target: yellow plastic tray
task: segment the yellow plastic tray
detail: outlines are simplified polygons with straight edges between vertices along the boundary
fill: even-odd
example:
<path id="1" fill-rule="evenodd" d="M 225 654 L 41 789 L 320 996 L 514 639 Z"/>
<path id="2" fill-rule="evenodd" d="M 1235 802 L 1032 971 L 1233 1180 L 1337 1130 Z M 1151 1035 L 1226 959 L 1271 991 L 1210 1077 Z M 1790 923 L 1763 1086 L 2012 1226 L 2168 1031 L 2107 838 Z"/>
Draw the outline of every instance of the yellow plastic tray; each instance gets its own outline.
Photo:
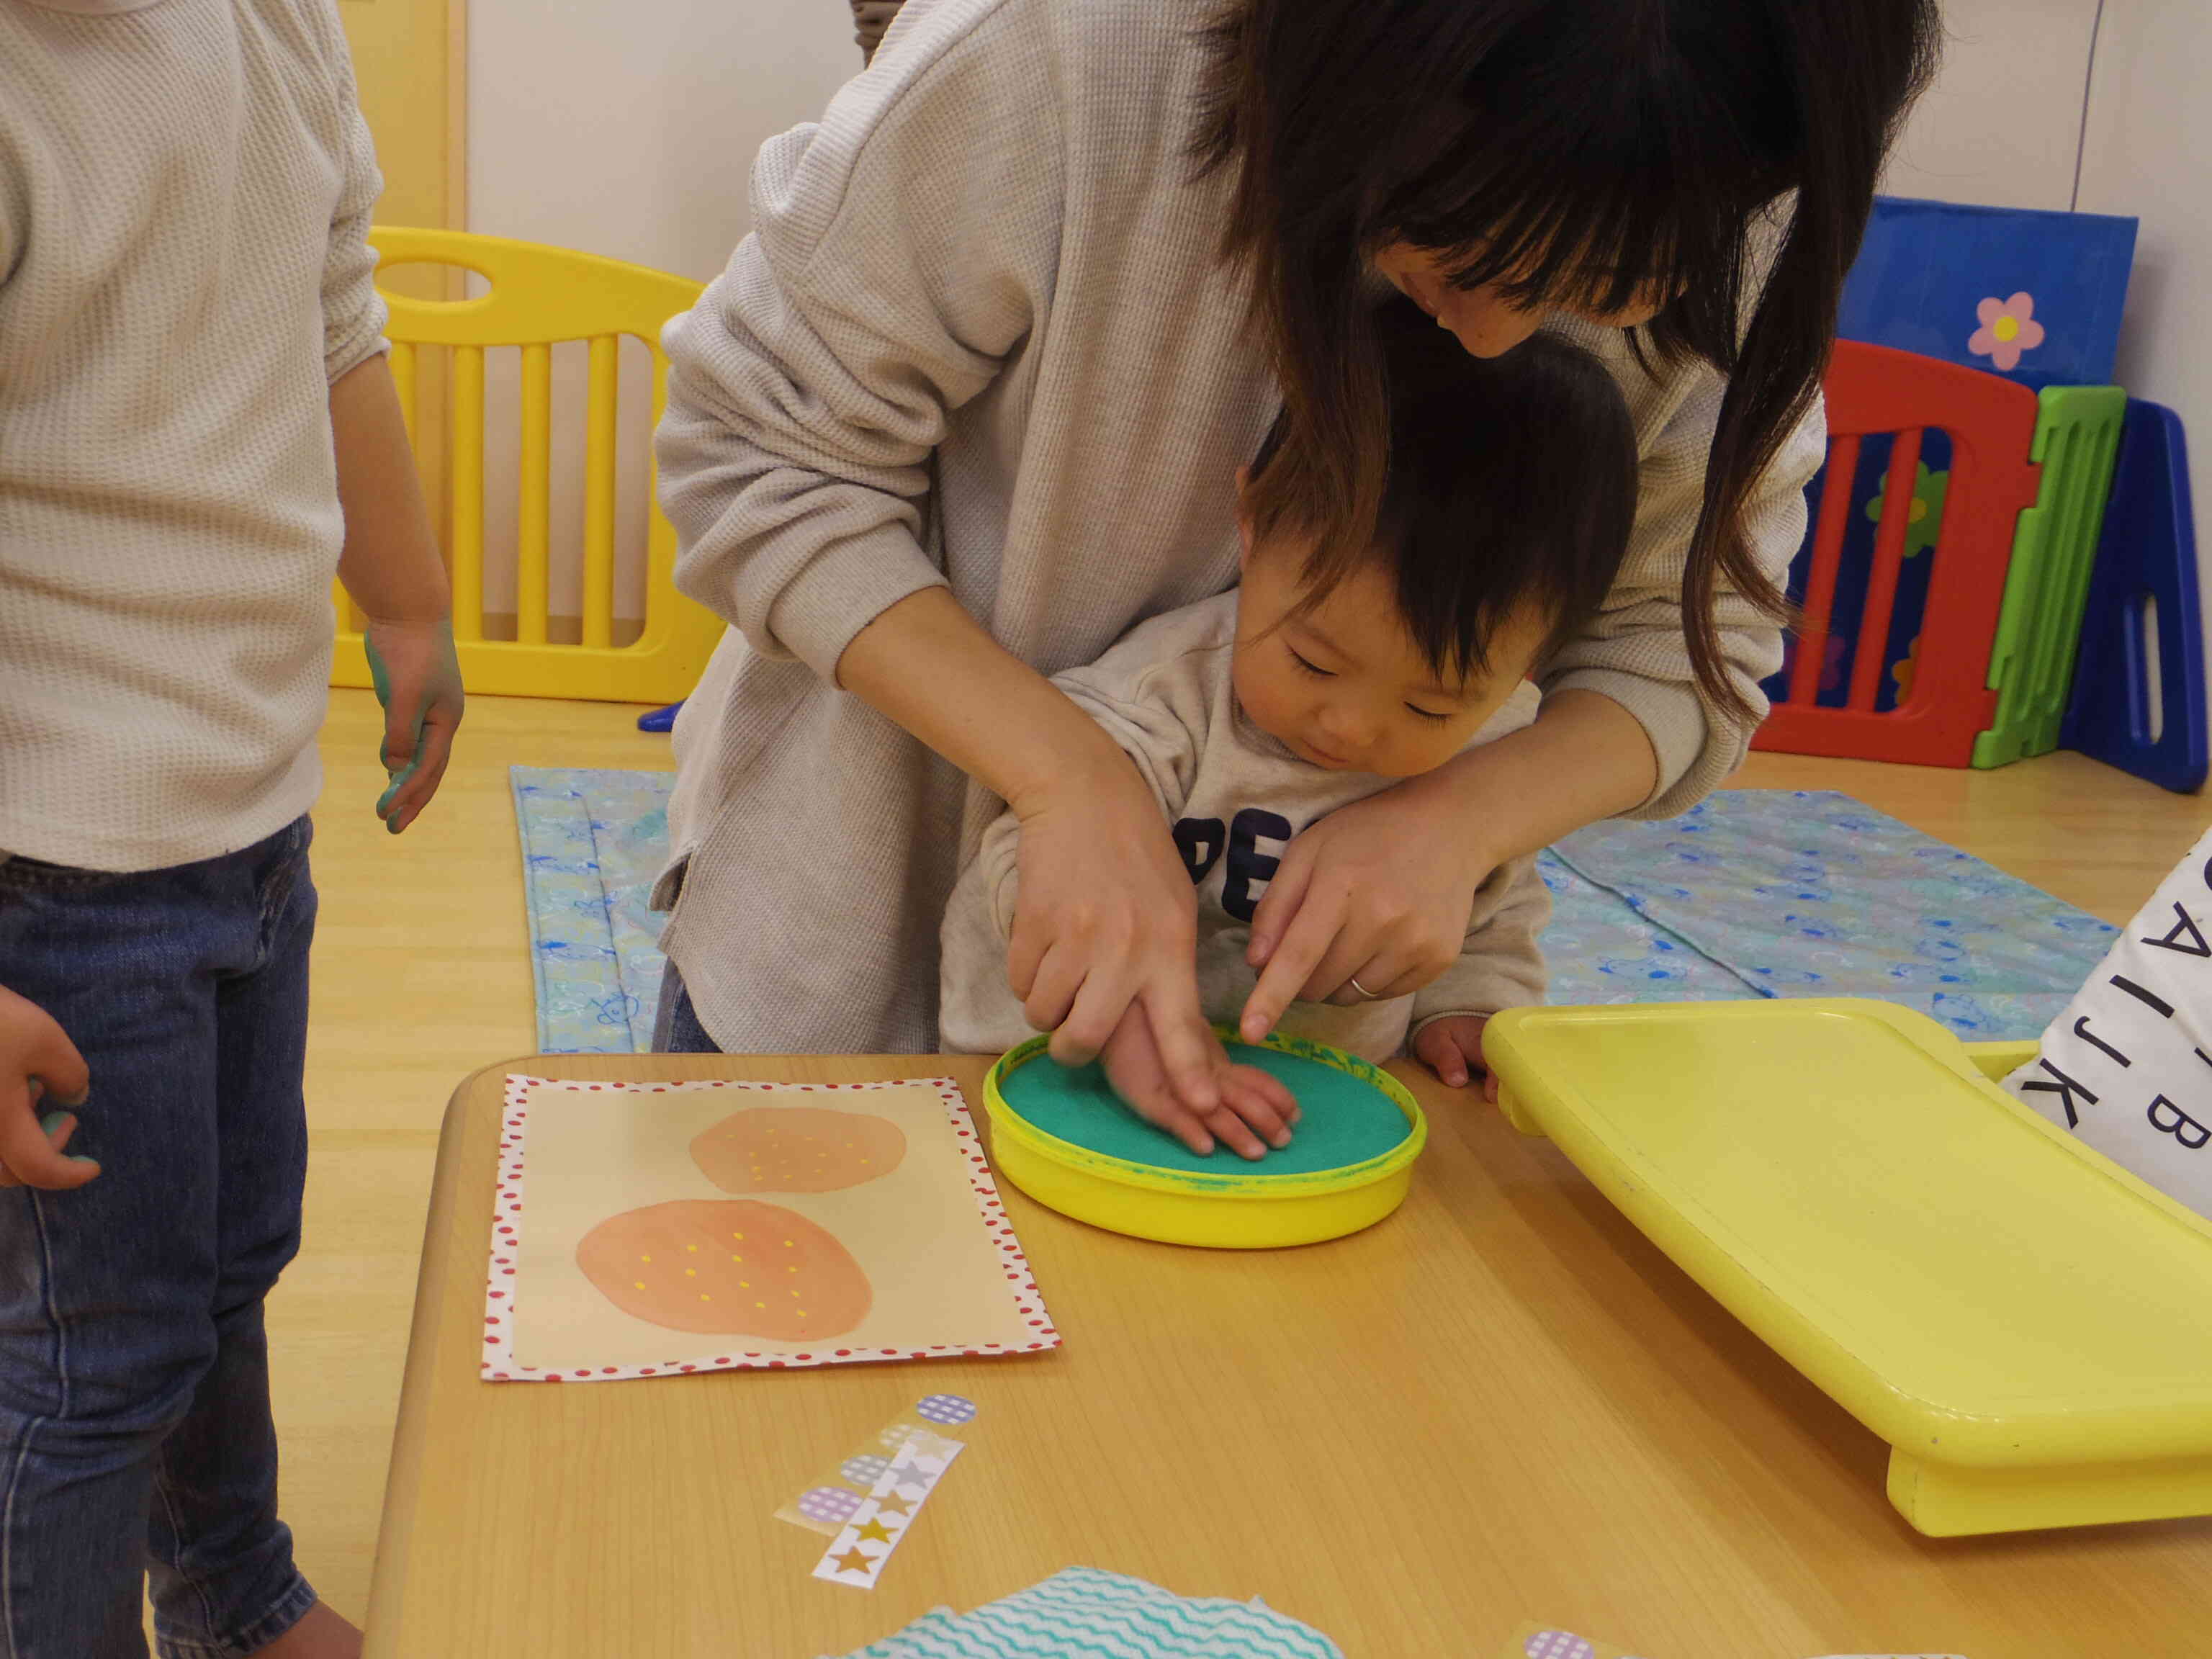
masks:
<path id="1" fill-rule="evenodd" d="M 2212 1514 L 2212 1225 L 2012 1100 L 1992 1080 L 2034 1050 L 2016 1043 L 1972 1052 L 1929 1018 L 1881 1002 L 1836 1000 L 1518 1010 L 1495 1018 L 1485 1036 L 1509 1118 L 1524 1131 L 1546 1134 L 1641 1231 L 1763 1340 L 1892 1448 L 1887 1492 L 1897 1509 L 1923 1534 L 1948 1535 Z"/>
<path id="2" fill-rule="evenodd" d="M 1070 1217 L 1105 1229 L 1169 1243 L 1256 1249 L 1311 1243 L 1348 1235 L 1378 1222 L 1400 1206 L 1409 1188 L 1411 1167 L 1426 1141 L 1426 1121 L 1411 1094 L 1391 1075 L 1346 1053 L 1300 1039 L 1273 1035 L 1261 1045 L 1340 1069 L 1380 1090 L 1407 1116 L 1406 1139 L 1382 1156 L 1340 1169 L 1287 1175 L 1232 1172 L 1218 1175 L 1166 1170 L 1107 1156 L 1053 1136 L 1028 1121 L 1008 1104 L 1000 1086 L 1004 1077 L 1044 1055 L 1049 1039 L 1040 1036 L 1006 1054 L 987 1074 L 984 1103 L 993 1127 L 992 1158 L 995 1170 L 1029 1196 Z"/>

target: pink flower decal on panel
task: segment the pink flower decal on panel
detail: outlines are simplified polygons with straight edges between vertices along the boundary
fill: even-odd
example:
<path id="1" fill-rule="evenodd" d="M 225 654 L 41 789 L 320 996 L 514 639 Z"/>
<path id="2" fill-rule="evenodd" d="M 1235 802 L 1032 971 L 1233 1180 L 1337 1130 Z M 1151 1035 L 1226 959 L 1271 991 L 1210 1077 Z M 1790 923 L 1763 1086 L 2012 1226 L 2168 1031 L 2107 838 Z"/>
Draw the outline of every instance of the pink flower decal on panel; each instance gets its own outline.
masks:
<path id="1" fill-rule="evenodd" d="M 1994 368 L 2008 373 L 2016 367 L 2023 351 L 2040 346 L 2046 337 L 2043 325 L 2033 319 L 2033 297 L 2023 290 L 2002 301 L 1994 296 L 1983 298 L 1976 311 L 1981 326 L 1969 337 L 1968 349 L 1972 355 L 1990 356 Z"/>

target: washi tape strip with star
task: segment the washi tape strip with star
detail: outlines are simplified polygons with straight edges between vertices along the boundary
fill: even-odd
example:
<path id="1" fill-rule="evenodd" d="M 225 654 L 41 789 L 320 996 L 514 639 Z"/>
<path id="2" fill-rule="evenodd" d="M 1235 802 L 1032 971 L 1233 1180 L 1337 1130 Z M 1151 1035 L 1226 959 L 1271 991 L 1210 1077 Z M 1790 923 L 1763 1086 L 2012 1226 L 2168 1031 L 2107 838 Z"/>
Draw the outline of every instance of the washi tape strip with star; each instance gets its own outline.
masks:
<path id="1" fill-rule="evenodd" d="M 910 1528 L 923 1504 L 963 1446 L 961 1442 L 917 1431 L 906 1439 L 868 1495 L 812 1571 L 813 1577 L 851 1587 L 872 1589 L 893 1550 Z"/>
<path id="2" fill-rule="evenodd" d="M 900 1414 L 776 1510 L 775 1518 L 833 1539 L 858 1511 L 902 1443 L 914 1433 L 934 1433 L 945 1438 L 965 1441 L 972 1437 L 978 1409 L 974 1401 L 957 1395 L 931 1394 Z"/>

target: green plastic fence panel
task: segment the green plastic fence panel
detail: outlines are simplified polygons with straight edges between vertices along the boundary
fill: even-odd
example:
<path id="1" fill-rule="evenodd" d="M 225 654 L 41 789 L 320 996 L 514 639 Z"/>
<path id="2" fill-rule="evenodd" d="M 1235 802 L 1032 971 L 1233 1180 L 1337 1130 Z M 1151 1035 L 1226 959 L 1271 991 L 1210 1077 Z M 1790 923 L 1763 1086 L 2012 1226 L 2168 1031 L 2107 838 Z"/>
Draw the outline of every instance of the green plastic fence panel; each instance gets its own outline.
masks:
<path id="1" fill-rule="evenodd" d="M 2037 503 L 2020 514 L 1987 684 L 2000 695 L 1992 727 L 1977 737 L 1972 765 L 1986 769 L 2057 749 L 2082 623 L 2087 588 L 2108 496 L 2127 394 L 2119 386 L 2044 388 L 2030 457 L 2043 467 Z"/>

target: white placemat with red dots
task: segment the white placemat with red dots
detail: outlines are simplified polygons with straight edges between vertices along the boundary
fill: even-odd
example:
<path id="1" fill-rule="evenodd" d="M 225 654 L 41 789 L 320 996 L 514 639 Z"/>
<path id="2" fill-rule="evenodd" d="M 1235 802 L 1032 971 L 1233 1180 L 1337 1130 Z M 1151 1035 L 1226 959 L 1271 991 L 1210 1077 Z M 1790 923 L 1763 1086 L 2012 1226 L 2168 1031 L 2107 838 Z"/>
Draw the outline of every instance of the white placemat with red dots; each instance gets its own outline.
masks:
<path id="1" fill-rule="evenodd" d="M 1000 1197 L 958 1085 L 942 1077 L 868 1084 L 575 1082 L 514 1075 L 507 1078 L 488 1266 L 482 1375 L 486 1381 L 605 1382 L 726 1370 L 781 1369 L 957 1356 L 1011 1355 L 1055 1348 L 1060 1342 Z M 729 1309 L 757 1294 L 750 1307 L 782 1309 L 742 1279 L 747 1230 L 762 1247 L 793 1251 L 769 1268 L 811 1288 L 788 1311 L 834 1324 L 836 1285 L 811 1291 L 834 1268 L 860 1278 L 868 1297 L 857 1323 L 817 1335 L 701 1330 L 696 1314 L 670 1314 L 672 1285 Z M 879 1146 L 865 1133 L 825 1153 L 795 1134 L 781 1143 L 792 1157 L 759 1150 L 779 1143 L 723 1132 L 740 1121 L 793 1123 L 773 1112 L 795 1109 L 817 1125 L 825 1113 L 903 1123 L 900 1158 L 877 1170 L 821 1172 L 824 1157 L 863 1164 Z M 534 1363 L 532 1345 L 557 1317 L 567 1363 Z M 595 1252 L 619 1256 L 617 1275 L 590 1277 Z M 625 1305 L 635 1272 L 636 1297 L 660 1296 L 651 1306 Z M 559 1128 L 553 1142 L 532 1145 L 548 1124 Z"/>

